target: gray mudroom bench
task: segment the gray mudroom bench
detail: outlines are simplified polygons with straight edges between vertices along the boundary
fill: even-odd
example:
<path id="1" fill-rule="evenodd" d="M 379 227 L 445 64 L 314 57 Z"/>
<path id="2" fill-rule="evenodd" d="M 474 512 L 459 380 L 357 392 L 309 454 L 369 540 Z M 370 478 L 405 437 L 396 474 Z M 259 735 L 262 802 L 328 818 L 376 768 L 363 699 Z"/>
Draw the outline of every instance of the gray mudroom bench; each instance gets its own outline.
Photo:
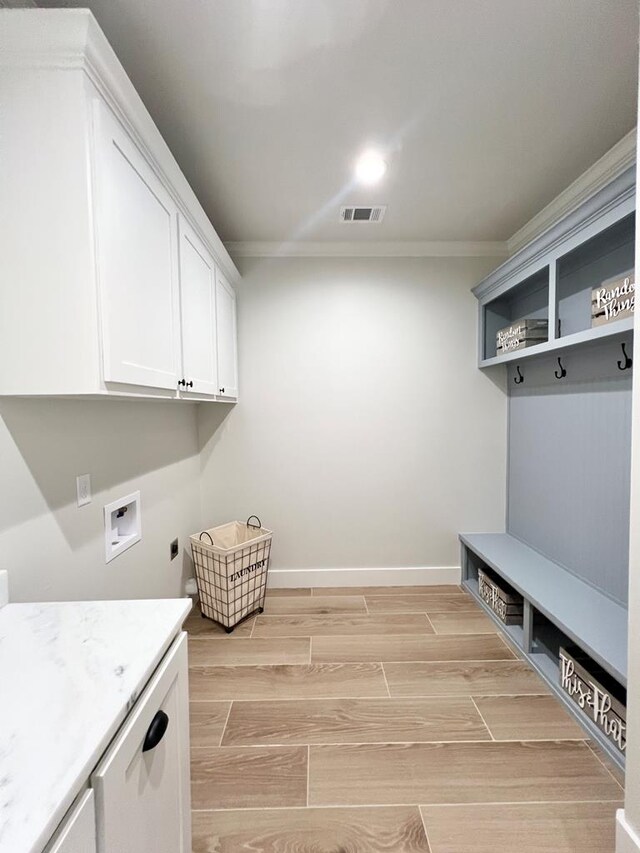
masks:
<path id="1" fill-rule="evenodd" d="M 630 280 L 635 262 L 635 168 L 630 166 L 503 263 L 473 289 L 478 301 L 478 368 L 507 394 L 506 518 L 504 532 L 460 533 L 462 583 L 585 729 L 619 766 L 624 768 L 624 752 L 605 729 L 580 708 L 561 685 L 560 648 L 573 647 L 576 655 L 591 665 L 592 681 L 601 675 L 611 696 L 624 703 L 627 678 L 628 588 L 632 370 L 634 317 L 627 311 L 605 323 L 592 312 L 592 302 L 606 282 Z M 485 569 L 504 593 L 522 597 L 522 616 L 518 604 L 505 625 L 481 596 L 477 571 Z M 506 328 L 522 337 L 509 349 L 496 334 Z M 536 329 L 529 339 L 523 329 Z"/>
<path id="2" fill-rule="evenodd" d="M 627 609 L 573 574 L 508 534 L 460 534 L 463 587 L 477 599 L 480 605 L 505 633 L 592 737 L 623 767 L 623 760 L 597 726 L 576 709 L 576 705 L 560 687 L 559 646 L 573 642 L 582 649 L 620 684 L 626 687 L 627 675 Z M 478 568 L 490 568 L 524 599 L 523 625 L 504 625 L 480 597 L 478 585 Z"/>

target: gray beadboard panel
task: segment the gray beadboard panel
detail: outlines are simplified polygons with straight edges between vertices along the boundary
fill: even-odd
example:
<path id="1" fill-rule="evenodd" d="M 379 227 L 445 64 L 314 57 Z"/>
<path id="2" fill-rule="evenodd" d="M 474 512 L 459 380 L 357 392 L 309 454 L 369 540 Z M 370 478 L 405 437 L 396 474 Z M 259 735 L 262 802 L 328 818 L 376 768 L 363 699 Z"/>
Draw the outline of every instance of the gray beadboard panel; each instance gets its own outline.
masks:
<path id="1" fill-rule="evenodd" d="M 520 366 L 525 380 L 520 386 L 513 383 L 517 362 L 509 368 L 509 431 L 508 532 L 621 603 L 627 603 L 631 430 L 631 371 L 618 371 L 617 362 L 622 356 L 620 345 L 609 342 L 561 357 L 568 377 L 558 381 L 553 374 L 559 368 L 555 357 L 533 359 Z M 627 339 L 627 353 L 632 351 L 630 335 Z"/>

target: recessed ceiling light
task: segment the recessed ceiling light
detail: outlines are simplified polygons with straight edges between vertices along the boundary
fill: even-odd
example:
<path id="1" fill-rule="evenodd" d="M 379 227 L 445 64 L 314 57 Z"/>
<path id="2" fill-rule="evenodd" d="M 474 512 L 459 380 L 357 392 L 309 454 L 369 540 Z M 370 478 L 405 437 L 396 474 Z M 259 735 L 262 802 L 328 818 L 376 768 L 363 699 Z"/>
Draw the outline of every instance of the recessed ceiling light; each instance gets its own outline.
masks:
<path id="1" fill-rule="evenodd" d="M 365 151 L 358 160 L 355 168 L 356 176 L 359 182 L 370 185 L 379 181 L 386 172 L 387 164 L 377 152 L 373 151 Z"/>

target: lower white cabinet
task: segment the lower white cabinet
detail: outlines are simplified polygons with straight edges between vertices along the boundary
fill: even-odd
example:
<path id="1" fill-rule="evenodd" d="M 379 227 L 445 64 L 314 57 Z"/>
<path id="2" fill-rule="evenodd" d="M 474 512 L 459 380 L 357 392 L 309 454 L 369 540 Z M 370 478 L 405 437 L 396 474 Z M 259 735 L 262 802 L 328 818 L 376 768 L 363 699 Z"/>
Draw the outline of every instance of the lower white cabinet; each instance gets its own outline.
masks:
<path id="1" fill-rule="evenodd" d="M 95 792 L 96 804 L 98 853 L 191 853 L 190 792 L 190 773 L 187 666 L 187 637 L 183 632 L 176 640 L 147 686 L 132 712 L 91 777 L 91 785 Z"/>
<path id="2" fill-rule="evenodd" d="M 72 807 L 59 828 L 54 838 L 46 848 L 44 853 L 96 853 L 95 795 L 93 791 L 87 790 Z"/>

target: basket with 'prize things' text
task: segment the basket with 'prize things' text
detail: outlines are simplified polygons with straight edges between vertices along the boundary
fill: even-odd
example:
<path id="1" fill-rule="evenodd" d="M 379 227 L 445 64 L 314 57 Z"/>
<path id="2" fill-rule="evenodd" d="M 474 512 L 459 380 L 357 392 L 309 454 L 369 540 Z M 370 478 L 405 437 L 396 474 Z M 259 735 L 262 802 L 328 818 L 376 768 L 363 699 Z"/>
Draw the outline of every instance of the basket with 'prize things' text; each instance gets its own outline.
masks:
<path id="1" fill-rule="evenodd" d="M 519 594 L 506 591 L 500 585 L 499 579 L 487 569 L 478 569 L 478 582 L 480 596 L 505 625 L 522 624 L 523 616 L 523 599 Z"/>
<path id="2" fill-rule="evenodd" d="M 257 516 L 251 516 L 245 524 L 237 521 L 203 531 L 190 537 L 193 558 L 202 616 L 221 624 L 229 634 L 239 622 L 252 614 L 263 610 L 273 531 L 263 528 Z"/>

